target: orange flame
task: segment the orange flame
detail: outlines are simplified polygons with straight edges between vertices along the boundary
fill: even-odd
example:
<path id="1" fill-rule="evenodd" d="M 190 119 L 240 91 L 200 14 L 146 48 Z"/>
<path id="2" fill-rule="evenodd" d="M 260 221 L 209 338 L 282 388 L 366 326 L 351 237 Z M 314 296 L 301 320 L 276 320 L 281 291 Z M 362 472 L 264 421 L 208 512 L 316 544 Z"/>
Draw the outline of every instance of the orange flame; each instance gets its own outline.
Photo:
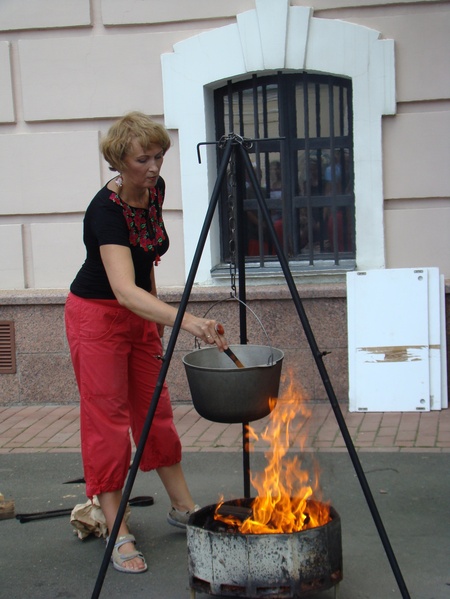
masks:
<path id="1" fill-rule="evenodd" d="M 265 470 L 252 476 L 251 481 L 258 494 L 251 504 L 253 515 L 243 521 L 234 517 L 226 516 L 216 513 L 221 504 L 216 507 L 215 519 L 220 520 L 246 534 L 292 533 L 323 525 L 330 521 L 329 504 L 311 500 L 318 491 L 319 483 L 317 468 L 311 484 L 311 474 L 302 467 L 301 459 L 298 454 L 291 457 L 288 453 L 293 443 L 294 437 L 298 437 L 299 448 L 303 449 L 305 435 L 299 435 L 297 430 L 292 431 L 294 418 L 300 414 L 301 418 L 297 422 L 301 428 L 311 413 L 306 407 L 301 394 L 294 392 L 292 383 L 286 393 L 276 401 L 269 417 L 269 423 L 261 435 L 261 439 L 268 443 L 270 448 L 265 454 L 268 461 Z M 258 436 L 252 427 L 249 427 L 249 436 L 258 441 Z"/>

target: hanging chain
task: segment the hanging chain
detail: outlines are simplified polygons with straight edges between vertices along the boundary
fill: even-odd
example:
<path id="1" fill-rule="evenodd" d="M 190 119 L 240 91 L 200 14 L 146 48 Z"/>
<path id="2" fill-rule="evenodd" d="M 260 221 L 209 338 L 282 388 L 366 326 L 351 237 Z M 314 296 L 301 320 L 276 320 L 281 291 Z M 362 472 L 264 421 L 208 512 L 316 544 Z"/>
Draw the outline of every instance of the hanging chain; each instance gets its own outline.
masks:
<path id="1" fill-rule="evenodd" d="M 236 218 L 235 214 L 237 202 L 237 191 L 236 162 L 235 153 L 231 152 L 227 179 L 228 201 L 228 215 L 229 237 L 229 248 L 230 262 L 229 266 L 230 274 L 231 297 L 237 297 L 236 278 L 237 271 L 236 256 L 237 241 Z M 218 142 L 218 147 L 222 150 L 230 139 L 235 143 L 242 145 L 247 150 L 251 149 L 253 145 L 253 141 L 231 132 L 229 135 L 223 135 Z"/>
<path id="2" fill-rule="evenodd" d="M 237 271 L 236 256 L 237 241 L 236 218 L 237 192 L 237 184 L 236 161 L 235 153 L 231 152 L 228 175 L 228 215 L 229 235 L 230 275 L 231 297 L 237 297 L 236 278 Z M 242 145 L 245 149 L 249 150 L 253 145 L 253 141 L 231 132 L 228 136 L 222 136 L 218 143 L 219 147 L 223 148 L 230 139 L 235 143 Z"/>
<path id="3" fill-rule="evenodd" d="M 228 174 L 228 215 L 229 237 L 229 249 L 230 261 L 229 266 L 230 276 L 231 296 L 236 297 L 237 293 L 236 282 L 236 273 L 237 269 L 236 260 L 236 255 L 237 239 L 235 211 L 237 197 L 236 196 L 237 191 L 236 176 L 236 161 L 234 152 L 232 152 L 230 158 Z"/>

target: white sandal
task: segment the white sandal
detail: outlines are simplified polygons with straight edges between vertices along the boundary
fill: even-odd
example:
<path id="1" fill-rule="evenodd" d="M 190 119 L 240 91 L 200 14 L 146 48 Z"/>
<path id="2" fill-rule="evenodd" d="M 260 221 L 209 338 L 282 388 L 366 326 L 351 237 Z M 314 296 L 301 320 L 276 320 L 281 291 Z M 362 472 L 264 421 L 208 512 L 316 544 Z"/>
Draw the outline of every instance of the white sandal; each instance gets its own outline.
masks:
<path id="1" fill-rule="evenodd" d="M 135 537 L 131 534 L 129 534 L 120 536 L 114 546 L 111 558 L 114 569 L 120 572 L 136 574 L 145 572 L 148 568 L 148 567 L 142 552 L 136 551 L 129 553 L 120 553 L 118 550 L 121 546 L 127 543 L 136 543 Z M 144 567 L 140 569 L 133 569 L 125 567 L 124 564 L 128 561 L 135 558 L 138 558 L 142 560 Z"/>
<path id="2" fill-rule="evenodd" d="M 167 519 L 168 523 L 174 526 L 185 529 L 191 515 L 199 510 L 200 510 L 200 506 L 196 504 L 192 510 L 185 511 L 181 511 L 173 507 L 172 507 L 170 511 L 167 515 Z"/>

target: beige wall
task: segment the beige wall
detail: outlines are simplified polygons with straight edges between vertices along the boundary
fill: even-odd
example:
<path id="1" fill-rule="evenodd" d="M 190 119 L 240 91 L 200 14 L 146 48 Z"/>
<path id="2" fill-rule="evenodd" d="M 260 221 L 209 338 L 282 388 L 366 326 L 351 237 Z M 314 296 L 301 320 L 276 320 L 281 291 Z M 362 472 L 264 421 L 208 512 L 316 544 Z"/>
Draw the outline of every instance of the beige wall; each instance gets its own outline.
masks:
<path id="1" fill-rule="evenodd" d="M 130 4 L 124 0 L 40 0 L 18 0 L 0 3 L 0 158 L 3 165 L 0 202 L 0 289 L 67 287 L 85 254 L 81 241 L 81 222 L 84 209 L 92 196 L 111 174 L 98 155 L 98 138 L 116 117 L 131 109 L 141 109 L 163 122 L 164 103 L 161 55 L 172 53 L 176 43 L 236 22 L 236 16 L 258 8 L 278 13 L 288 0 L 211 0 L 173 3 L 162 0 Z M 447 137 L 450 109 L 450 78 L 442 75 L 448 73 L 450 6 L 443 2 L 404 2 L 359 0 L 352 3 L 327 0 L 308 2 L 290 1 L 292 7 L 312 7 L 317 19 L 342 20 L 379 31 L 382 38 L 395 41 L 397 114 L 383 119 L 383 184 L 385 204 L 383 240 L 386 267 L 415 266 L 425 258 L 450 278 L 450 255 L 447 241 L 432 231 L 444 229 L 449 220 L 450 183 L 446 173 L 450 151 Z M 178 131 L 170 131 L 175 145 L 168 155 L 163 173 L 168 183 L 166 218 L 172 240 L 172 250 L 158 269 L 161 286 L 183 285 L 186 269 L 183 205 L 190 201 L 182 195 Z"/>
<path id="2" fill-rule="evenodd" d="M 236 3 L 227 3 L 225 10 L 219 2 L 200 3 L 190 8 L 188 23 L 180 22 L 181 13 L 164 2 L 151 2 L 162 27 L 155 27 L 154 10 L 148 12 L 149 2 L 129 11 L 127 2 L 107 0 L 74 0 L 63 3 L 53 0 L 17 0 L 0 4 L 0 159 L 3 166 L 0 203 L 0 289 L 49 288 L 64 288 L 69 285 L 84 258 L 81 223 L 85 208 L 100 186 L 112 176 L 98 153 L 98 140 L 115 118 L 130 110 L 141 109 L 163 123 L 163 97 L 160 54 L 171 51 L 175 43 L 208 27 L 222 24 Z M 172 250 L 158 268 L 159 285 L 182 285 L 184 281 L 184 252 L 180 184 L 180 170 L 177 131 L 170 131 L 173 146 L 166 159 L 163 171 L 168 187 L 165 217 L 172 242 Z M 243 2 L 244 9 L 253 5 Z M 136 29 L 136 23 L 146 23 Z"/>

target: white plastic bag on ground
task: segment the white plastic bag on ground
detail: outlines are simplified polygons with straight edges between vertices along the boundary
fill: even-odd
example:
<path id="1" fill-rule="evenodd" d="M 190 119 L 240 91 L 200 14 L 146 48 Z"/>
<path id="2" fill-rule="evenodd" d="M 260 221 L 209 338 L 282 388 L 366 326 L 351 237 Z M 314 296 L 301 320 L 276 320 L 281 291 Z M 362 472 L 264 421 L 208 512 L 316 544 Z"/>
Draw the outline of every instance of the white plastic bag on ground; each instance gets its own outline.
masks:
<path id="1" fill-rule="evenodd" d="M 107 538 L 108 532 L 105 517 L 102 511 L 97 497 L 95 495 L 92 500 L 88 500 L 85 504 L 78 504 L 73 508 L 70 519 L 70 523 L 75 528 L 74 533 L 82 540 L 91 534 L 93 534 L 97 537 Z M 124 518 L 125 522 L 127 522 L 131 511 L 129 506 L 127 505 Z"/>

